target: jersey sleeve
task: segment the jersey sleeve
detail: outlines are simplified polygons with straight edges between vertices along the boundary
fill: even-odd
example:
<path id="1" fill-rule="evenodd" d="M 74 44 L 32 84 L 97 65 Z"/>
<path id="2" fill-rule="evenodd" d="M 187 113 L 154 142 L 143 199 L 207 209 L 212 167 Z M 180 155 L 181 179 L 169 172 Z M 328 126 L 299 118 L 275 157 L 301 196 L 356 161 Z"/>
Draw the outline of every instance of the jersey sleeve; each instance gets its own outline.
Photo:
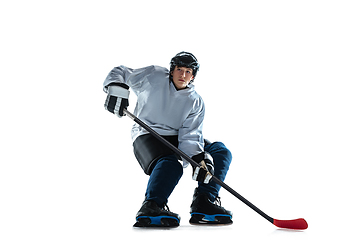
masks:
<path id="1" fill-rule="evenodd" d="M 203 123 L 205 112 L 205 107 L 202 99 L 200 98 L 195 101 L 192 110 L 184 122 L 182 127 L 179 130 L 179 149 L 185 153 L 190 157 L 194 156 L 200 153 L 204 152 L 204 140 L 202 132 L 203 127 Z M 189 164 L 185 160 L 185 166 Z"/>
<path id="2" fill-rule="evenodd" d="M 147 77 L 155 71 L 155 66 L 150 66 L 142 68 L 136 69 L 129 68 L 125 66 L 121 65 L 112 69 L 106 78 L 103 84 L 103 89 L 107 94 L 108 88 L 108 86 L 112 83 L 124 83 L 130 87 L 136 94 L 143 89 L 146 84 Z"/>

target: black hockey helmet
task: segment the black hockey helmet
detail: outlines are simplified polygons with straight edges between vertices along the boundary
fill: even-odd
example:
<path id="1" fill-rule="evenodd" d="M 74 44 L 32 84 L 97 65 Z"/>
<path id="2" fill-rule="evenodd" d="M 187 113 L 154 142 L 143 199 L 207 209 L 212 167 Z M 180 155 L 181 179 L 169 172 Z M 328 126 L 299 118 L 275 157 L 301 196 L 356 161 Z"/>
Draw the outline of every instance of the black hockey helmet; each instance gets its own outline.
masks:
<path id="1" fill-rule="evenodd" d="M 193 71 L 193 75 L 195 79 L 197 72 L 199 69 L 200 65 L 198 62 L 198 61 L 194 55 L 188 52 L 184 52 L 184 51 L 177 54 L 171 59 L 170 66 L 170 72 L 174 71 L 174 70 L 176 66 L 181 67 L 191 68 Z M 170 73 L 169 78 L 170 76 L 170 80 L 172 80 L 172 77 Z M 191 83 L 194 81 L 192 80 L 190 83 Z"/>

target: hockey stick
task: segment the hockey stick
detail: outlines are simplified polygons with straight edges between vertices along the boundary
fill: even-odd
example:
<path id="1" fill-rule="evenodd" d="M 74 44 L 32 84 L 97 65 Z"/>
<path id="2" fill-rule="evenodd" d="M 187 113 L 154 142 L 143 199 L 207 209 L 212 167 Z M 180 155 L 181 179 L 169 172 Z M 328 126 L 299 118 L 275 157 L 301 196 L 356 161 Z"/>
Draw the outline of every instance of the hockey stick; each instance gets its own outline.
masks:
<path id="1" fill-rule="evenodd" d="M 234 190 L 222 181 L 214 176 L 212 176 L 211 180 L 218 184 L 240 200 L 267 220 L 271 223 L 280 228 L 293 229 L 298 230 L 302 230 L 307 229 L 308 225 L 305 219 L 301 218 L 292 220 L 279 220 L 272 218 L 266 214 Z M 124 109 L 124 113 L 130 118 L 138 124 L 145 129 L 152 135 L 173 151 L 182 157 L 187 161 L 193 166 L 201 166 L 179 149 L 175 147 L 150 127 L 131 113 L 126 109 Z"/>

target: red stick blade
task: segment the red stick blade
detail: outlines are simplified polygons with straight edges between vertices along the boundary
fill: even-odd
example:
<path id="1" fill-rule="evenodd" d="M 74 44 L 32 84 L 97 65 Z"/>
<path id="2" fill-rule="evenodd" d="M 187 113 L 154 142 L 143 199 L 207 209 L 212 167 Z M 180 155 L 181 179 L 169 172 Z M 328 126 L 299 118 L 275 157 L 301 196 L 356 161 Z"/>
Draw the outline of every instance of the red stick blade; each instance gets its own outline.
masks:
<path id="1" fill-rule="evenodd" d="M 278 227 L 281 228 L 292 229 L 299 230 L 303 230 L 308 228 L 308 225 L 305 219 L 301 218 L 297 219 L 291 220 L 280 220 L 274 219 L 273 224 Z"/>

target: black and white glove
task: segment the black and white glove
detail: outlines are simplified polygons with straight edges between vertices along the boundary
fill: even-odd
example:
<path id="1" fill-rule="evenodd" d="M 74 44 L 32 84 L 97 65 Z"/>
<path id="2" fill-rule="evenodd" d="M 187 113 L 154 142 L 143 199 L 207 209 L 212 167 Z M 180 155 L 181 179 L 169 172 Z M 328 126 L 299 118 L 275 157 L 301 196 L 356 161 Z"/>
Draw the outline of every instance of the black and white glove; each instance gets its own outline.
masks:
<path id="1" fill-rule="evenodd" d="M 199 154 L 192 157 L 193 160 L 200 164 L 200 168 L 199 166 L 193 167 L 193 180 L 201 182 L 208 184 L 214 174 L 214 169 L 213 162 L 212 158 L 210 154 L 206 152 L 204 152 Z"/>
<path id="2" fill-rule="evenodd" d="M 123 83 L 111 83 L 108 87 L 108 93 L 107 98 L 104 105 L 105 109 L 119 117 L 121 117 L 125 115 L 123 111 L 129 106 L 129 102 L 128 100 L 130 91 L 128 90 L 129 88 L 130 87 Z"/>

